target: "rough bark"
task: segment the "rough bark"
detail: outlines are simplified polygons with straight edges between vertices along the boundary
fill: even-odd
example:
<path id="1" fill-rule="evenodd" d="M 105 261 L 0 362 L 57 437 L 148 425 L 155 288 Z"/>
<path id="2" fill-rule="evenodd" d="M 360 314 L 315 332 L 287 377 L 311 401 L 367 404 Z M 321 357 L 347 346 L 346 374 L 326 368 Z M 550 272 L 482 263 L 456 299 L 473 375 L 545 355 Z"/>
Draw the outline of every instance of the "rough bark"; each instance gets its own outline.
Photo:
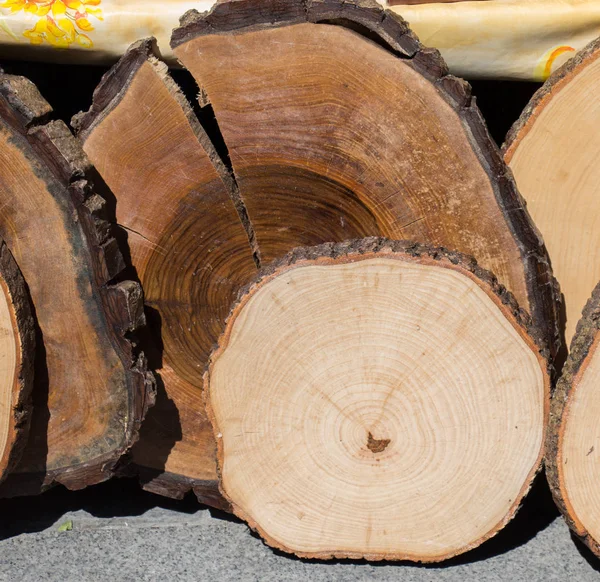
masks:
<path id="1" fill-rule="evenodd" d="M 161 344 L 154 350 L 161 381 L 156 406 L 149 414 L 133 454 L 145 489 L 178 498 L 192 488 L 203 503 L 223 507 L 216 485 L 215 443 L 201 404 L 202 375 L 207 358 L 222 329 L 231 304 L 238 292 L 255 274 L 255 244 L 235 184 L 185 99 L 156 55 L 151 40 L 134 44 L 124 57 L 105 77 L 96 91 L 91 109 L 73 120 L 84 149 L 117 198 L 116 212 L 119 225 L 126 229 L 132 263 L 144 288 L 150 329 Z"/>
<path id="2" fill-rule="evenodd" d="M 221 491 L 233 510 L 274 547 L 308 558 L 351 558 L 440 561 L 469 550 L 496 534 L 514 515 L 541 465 L 550 398 L 550 371 L 546 351 L 532 335 L 531 320 L 496 277 L 465 255 L 412 242 L 369 239 L 297 249 L 260 272 L 233 308 L 205 375 L 204 398 L 217 442 Z M 460 487 L 454 477 L 463 470 L 473 479 L 467 510 L 449 496 Z M 449 468 L 447 478 L 435 473 L 454 456 L 458 469 Z M 459 412 L 452 403 L 470 403 Z M 426 391 L 422 406 L 413 404 Z M 482 358 L 473 368 L 473 353 Z M 452 424 L 452 438 L 443 433 Z M 435 417 L 427 420 L 429 405 Z M 442 297 L 444 288 L 453 298 Z"/>
<path id="3" fill-rule="evenodd" d="M 35 355 L 35 326 L 31 311 L 30 299 L 25 283 L 16 263 L 3 240 L 0 244 L 0 275 L 2 336 L 1 340 L 3 381 L 1 398 L 3 415 L 0 421 L 0 439 L 2 443 L 0 450 L 0 482 L 16 467 L 26 443 L 30 424 L 31 404 L 31 393 L 33 385 L 33 367 Z"/>
<path id="4" fill-rule="evenodd" d="M 76 139 L 62 122 L 49 120 L 51 109 L 31 82 L 21 77 L 2 75 L 0 79 L 0 162 L 2 166 L 0 196 L 0 234 L 13 253 L 27 283 L 37 324 L 33 408 L 29 438 L 20 462 L 0 489 L 1 496 L 37 493 L 57 482 L 75 490 L 111 477 L 119 460 L 135 441 L 143 417 L 154 396 L 154 378 L 146 370 L 145 356 L 135 346 L 135 330 L 144 323 L 142 290 L 139 285 L 130 281 L 114 282 L 124 265 L 103 200 L 92 183 L 94 171 Z"/>
<path id="5" fill-rule="evenodd" d="M 578 388 L 583 384 L 583 389 L 592 394 L 597 391 L 597 385 L 587 386 L 583 383 L 585 376 L 598 356 L 597 346 L 600 336 L 600 284 L 597 285 L 585 307 L 570 346 L 570 352 L 552 398 L 545 461 L 546 474 L 556 503 L 569 526 L 596 555 L 600 557 L 600 538 L 597 532 L 590 532 L 589 528 L 600 521 L 600 514 L 592 508 L 578 516 L 577 509 L 584 507 L 580 500 L 575 508 L 572 498 L 573 493 L 565 482 L 565 474 L 568 468 L 584 478 L 590 475 L 590 465 L 598 463 L 595 453 L 598 436 L 597 419 L 591 407 L 576 415 L 571 415 L 574 400 L 579 397 Z M 565 451 L 565 433 L 568 423 L 579 426 L 591 443 L 585 450 L 585 461 L 574 466 L 576 458 L 572 458 L 570 467 L 568 467 L 569 458 Z M 590 488 L 583 491 L 592 504 L 597 498 L 597 481 L 593 481 Z"/>
<path id="6" fill-rule="evenodd" d="M 566 325 L 565 346 L 570 343 L 582 310 L 600 275 L 599 261 L 590 254 L 590 249 L 596 249 L 600 240 L 596 233 L 595 222 L 600 212 L 598 201 L 599 179 L 594 163 L 600 149 L 600 140 L 595 138 L 595 130 L 600 118 L 590 97 L 600 89 L 600 40 L 595 40 L 556 71 L 536 93 L 508 134 L 503 149 L 505 159 L 514 174 L 521 193 L 525 197 L 530 211 L 548 246 L 553 268 L 564 295 Z"/>

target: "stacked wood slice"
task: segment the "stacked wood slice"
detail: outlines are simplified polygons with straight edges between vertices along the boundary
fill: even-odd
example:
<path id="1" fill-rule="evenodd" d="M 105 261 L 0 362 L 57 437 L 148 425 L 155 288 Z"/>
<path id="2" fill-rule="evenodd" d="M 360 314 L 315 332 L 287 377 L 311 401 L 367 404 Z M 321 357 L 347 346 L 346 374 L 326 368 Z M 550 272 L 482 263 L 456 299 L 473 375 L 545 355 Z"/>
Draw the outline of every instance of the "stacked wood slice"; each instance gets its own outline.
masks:
<path id="1" fill-rule="evenodd" d="M 598 488 L 598 479 L 600 472 L 598 457 L 600 450 L 600 431 L 598 425 L 598 416 L 600 409 L 600 392 L 599 388 L 600 360 L 597 349 L 600 338 L 600 288 L 599 284 L 585 307 L 572 342 L 570 353 L 553 397 L 547 447 L 546 470 L 554 498 L 572 530 L 585 542 L 596 555 L 600 556 L 600 492 Z"/>
<path id="2" fill-rule="evenodd" d="M 214 439 L 201 403 L 202 374 L 211 349 L 222 330 L 223 322 L 240 288 L 249 282 L 257 269 L 248 235 L 239 214 L 243 212 L 234 182 L 185 99 L 168 74 L 166 66 L 155 57 L 150 42 L 142 42 L 130 49 L 121 61 L 105 78 L 95 93 L 92 109 L 74 122 L 86 152 L 117 197 L 117 220 L 127 233 L 132 262 L 143 285 L 150 325 L 163 346 L 160 378 L 164 387 L 142 433 L 142 439 L 132 454 L 136 464 L 151 471 L 148 489 L 179 497 L 192 486 L 202 501 L 219 506 L 223 504 L 217 485 Z"/>
<path id="3" fill-rule="evenodd" d="M 559 349 L 558 294 L 544 246 L 497 148 L 491 140 L 466 83 L 449 75 L 437 51 L 422 47 L 403 21 L 371 2 L 242 0 L 220 3 L 209 13 L 188 12 L 173 35 L 173 50 L 198 83 L 201 116 L 214 115 L 219 129 L 208 135 L 149 40 L 138 42 L 102 80 L 89 111 L 72 120 L 85 152 L 116 198 L 116 218 L 127 238 L 132 265 L 143 286 L 159 384 L 157 404 L 148 415 L 132 456 L 145 488 L 177 498 L 192 489 L 202 502 L 238 512 L 274 546 L 305 556 L 440 560 L 470 549 L 496 533 L 513 516 L 540 465 L 549 403 L 548 361 Z M 238 294 L 243 298 L 225 323 Z M 461 253 L 475 256 L 485 270 Z M 511 292 L 532 317 L 519 309 Z"/>
<path id="4" fill-rule="evenodd" d="M 0 345 L 0 481 L 4 479 L 17 464 L 26 441 L 29 428 L 31 408 L 31 393 L 33 385 L 33 368 L 35 356 L 35 326 L 31 311 L 30 299 L 24 281 L 15 261 L 5 243 L 0 242 Z"/>
<path id="5" fill-rule="evenodd" d="M 248 521 L 273 546 L 306 558 L 343 558 L 441 560 L 473 548 L 499 530 L 513 516 L 541 461 L 549 397 L 547 362 L 529 334 L 514 299 L 495 278 L 462 255 L 407 243 L 364 238 L 358 242 L 299 249 L 261 272 L 233 310 L 205 378 L 205 397 L 217 440 L 222 490 L 236 514 Z"/>
<path id="6" fill-rule="evenodd" d="M 569 345 L 586 302 L 600 277 L 600 259 L 596 256 L 600 247 L 600 197 L 600 170 L 597 161 L 600 150 L 600 137 L 595 129 L 600 121 L 600 109 L 590 95 L 595 95 L 600 88 L 600 41 L 595 41 L 556 72 L 535 95 L 511 130 L 504 146 L 505 158 L 513 172 L 521 192 L 527 201 L 529 211 L 543 236 L 551 258 L 553 269 L 565 298 L 566 331 L 565 346 Z"/>
<path id="7" fill-rule="evenodd" d="M 63 122 L 47 120 L 52 110 L 29 81 L 23 78 L 0 74 L 0 235 L 5 242 L 0 253 L 2 284 L 2 361 L 6 372 L 1 399 L 1 471 L 13 470 L 0 489 L 2 496 L 39 492 L 56 482 L 75 489 L 109 478 L 118 459 L 134 442 L 147 405 L 152 398 L 152 380 L 145 369 L 143 354 L 137 354 L 126 334 L 136 329 L 143 319 L 141 288 L 131 281 L 113 282 L 125 265 L 104 215 L 104 201 L 89 180 L 92 170 L 80 146 Z M 30 433 L 19 464 L 15 466 L 21 444 L 19 435 L 27 426 L 28 394 L 31 389 L 33 405 Z M 30 299 L 36 322 L 35 327 L 27 304 Z M 34 334 L 38 343 L 33 353 Z M 9 248 L 21 271 L 10 256 Z"/>
<path id="8" fill-rule="evenodd" d="M 530 210 L 544 237 L 565 299 L 566 314 L 566 342 L 570 342 L 570 353 L 553 398 L 547 448 L 546 466 L 552 492 L 569 525 L 596 554 L 600 556 L 600 491 L 597 486 L 600 470 L 597 455 L 600 450 L 600 434 L 597 421 L 600 405 L 597 346 L 599 336 L 600 290 L 597 285 L 586 306 L 586 301 L 600 277 L 600 262 L 596 256 L 600 240 L 596 234 L 600 216 L 600 185 L 597 160 L 600 153 L 600 141 L 595 130 L 600 120 L 600 111 L 595 97 L 600 87 L 600 41 L 597 40 L 557 71 L 535 95 L 509 134 L 504 148 L 506 159 L 513 171 Z"/>

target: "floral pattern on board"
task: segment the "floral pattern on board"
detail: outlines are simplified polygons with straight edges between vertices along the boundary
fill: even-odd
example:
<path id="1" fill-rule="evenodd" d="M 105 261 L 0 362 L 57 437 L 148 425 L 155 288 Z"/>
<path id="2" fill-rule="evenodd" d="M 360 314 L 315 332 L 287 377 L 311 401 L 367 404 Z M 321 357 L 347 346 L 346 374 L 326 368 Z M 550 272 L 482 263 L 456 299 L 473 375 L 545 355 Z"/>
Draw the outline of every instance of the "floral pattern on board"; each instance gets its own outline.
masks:
<path id="1" fill-rule="evenodd" d="M 9 9 L 11 14 L 24 12 L 38 18 L 32 29 L 24 30 L 23 35 L 34 45 L 40 45 L 46 42 L 56 48 L 68 48 L 74 43 L 84 48 L 90 48 L 94 45 L 87 33 L 94 30 L 90 17 L 103 21 L 102 10 L 99 6 L 102 0 L 5 0 L 0 4 L 0 8 Z"/>

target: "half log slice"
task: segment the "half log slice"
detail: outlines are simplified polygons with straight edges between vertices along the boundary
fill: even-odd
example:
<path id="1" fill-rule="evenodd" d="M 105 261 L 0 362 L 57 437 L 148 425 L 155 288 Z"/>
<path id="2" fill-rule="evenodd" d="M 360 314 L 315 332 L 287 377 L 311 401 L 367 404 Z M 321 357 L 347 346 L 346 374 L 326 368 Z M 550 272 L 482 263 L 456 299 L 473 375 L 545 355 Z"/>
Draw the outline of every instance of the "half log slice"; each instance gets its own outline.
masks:
<path id="1" fill-rule="evenodd" d="M 35 327 L 25 283 L 13 257 L 4 242 L 0 242 L 0 482 L 12 470 L 20 458 L 29 431 L 31 405 L 30 398 L 33 385 L 33 371 L 35 352 Z"/>
<path id="2" fill-rule="evenodd" d="M 439 561 L 471 549 L 496 533 L 512 518 L 541 463 L 549 402 L 549 378 L 546 360 L 526 330 L 528 318 L 494 276 L 460 254 L 429 249 L 416 244 L 370 239 L 350 243 L 299 249 L 261 274 L 234 308 L 205 377 L 205 398 L 217 440 L 222 492 L 236 513 L 261 533 L 269 544 L 302 557 L 323 558 L 337 557 Z"/>
<path id="3" fill-rule="evenodd" d="M 600 450 L 600 368 L 600 283 L 595 289 L 584 310 L 571 345 L 571 350 L 552 400 L 547 449 L 546 470 L 551 489 L 558 505 L 571 528 L 596 555 L 600 557 L 600 463 L 598 459 Z"/>
<path id="4" fill-rule="evenodd" d="M 600 151 L 600 135 L 596 130 L 600 123 L 600 108 L 592 97 L 600 92 L 600 41 L 594 41 L 554 73 L 535 95 L 507 136 L 504 148 L 506 160 L 513 172 L 520 191 L 527 201 L 527 206 L 546 243 L 552 262 L 553 269 L 565 298 L 566 316 L 566 345 L 570 343 L 585 304 L 600 277 L 600 168 L 597 162 Z"/>
<path id="5" fill-rule="evenodd" d="M 410 239 L 467 253 L 495 274 L 533 318 L 554 353 L 558 347 L 557 296 L 546 253 L 499 152 L 489 136 L 466 82 L 448 75 L 446 66 L 435 50 L 422 47 L 400 17 L 385 11 L 373 0 L 311 0 L 307 2 L 282 0 L 240 0 L 218 3 L 210 13 L 187 12 L 171 41 L 176 56 L 198 81 L 202 97 L 211 103 L 228 149 L 238 185 L 264 262 L 280 257 L 294 248 L 373 235 L 397 239 Z"/>
<path id="6" fill-rule="evenodd" d="M 14 255 L 28 286 L 38 326 L 31 430 L 21 461 L 0 490 L 1 495 L 37 493 L 56 482 L 71 488 L 78 488 L 107 479 L 121 456 L 135 441 L 140 424 L 152 396 L 152 377 L 146 372 L 144 358 L 126 336 L 143 322 L 141 286 L 129 281 L 112 284 L 124 265 L 109 223 L 103 200 L 88 180 L 93 171 L 79 144 L 63 122 L 47 121 L 51 109 L 32 83 L 21 77 L 0 75 L 0 234 Z"/>
<path id="7" fill-rule="evenodd" d="M 235 184 L 181 92 L 168 73 L 166 65 L 158 59 L 151 41 L 145 40 L 133 45 L 124 57 L 105 77 L 95 92 L 92 109 L 73 120 L 85 151 L 117 198 L 116 212 L 118 224 L 126 230 L 132 262 L 143 285 L 150 329 L 162 343 L 162 358 L 155 364 L 165 388 L 159 391 L 156 405 L 146 418 L 139 442 L 132 451 L 146 489 L 178 498 L 192 487 L 202 502 L 220 507 L 224 504 L 218 493 L 214 438 L 202 405 L 202 378 L 207 360 L 224 327 L 225 320 L 240 289 L 249 283 L 257 271 L 250 239 L 236 206 Z"/>

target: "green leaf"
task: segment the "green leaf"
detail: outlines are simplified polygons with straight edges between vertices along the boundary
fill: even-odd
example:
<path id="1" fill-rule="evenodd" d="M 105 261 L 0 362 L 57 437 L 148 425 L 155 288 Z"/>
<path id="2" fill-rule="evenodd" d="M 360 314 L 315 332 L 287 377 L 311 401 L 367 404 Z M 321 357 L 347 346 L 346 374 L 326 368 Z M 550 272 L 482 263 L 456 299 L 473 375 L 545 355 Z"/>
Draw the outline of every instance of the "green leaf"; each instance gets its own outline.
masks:
<path id="1" fill-rule="evenodd" d="M 73 521 L 71 520 L 67 520 L 57 528 L 59 532 L 71 531 L 73 528 Z"/>

